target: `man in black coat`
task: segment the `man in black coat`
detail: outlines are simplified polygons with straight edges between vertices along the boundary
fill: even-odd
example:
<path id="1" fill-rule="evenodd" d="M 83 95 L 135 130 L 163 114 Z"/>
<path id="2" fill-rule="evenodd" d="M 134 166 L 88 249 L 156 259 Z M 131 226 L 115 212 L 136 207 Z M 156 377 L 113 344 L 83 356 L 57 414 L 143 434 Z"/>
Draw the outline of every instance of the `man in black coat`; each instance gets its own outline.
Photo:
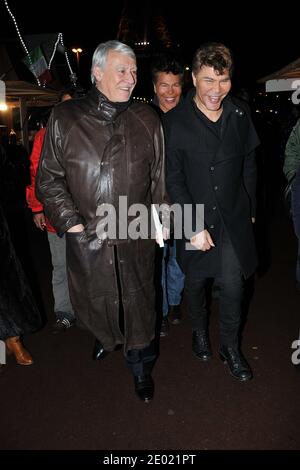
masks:
<path id="1" fill-rule="evenodd" d="M 255 149 L 258 145 L 259 141 L 250 117 L 247 105 L 228 96 L 231 86 L 231 77 L 233 66 L 232 55 L 227 47 L 218 43 L 207 43 L 198 49 L 193 60 L 192 75 L 195 88 L 187 96 L 184 102 L 164 116 L 166 136 L 167 164 L 167 188 L 172 202 L 191 206 L 193 215 L 196 215 L 196 205 L 204 204 L 204 217 L 202 228 L 192 236 L 185 234 L 185 238 L 178 240 L 178 248 L 177 255 L 179 263 L 186 275 L 186 289 L 189 313 L 193 328 L 192 349 L 197 358 L 203 361 L 210 360 L 212 353 L 208 333 L 208 325 L 205 298 L 205 285 L 207 278 L 215 278 L 220 286 L 220 357 L 228 364 L 231 374 L 236 378 L 243 381 L 252 379 L 252 372 L 239 348 L 239 333 L 244 280 L 254 273 L 257 261 L 253 232 L 253 224 L 255 220 L 255 200 L 256 182 Z M 195 222 L 193 218 L 193 230 L 195 230 Z"/>

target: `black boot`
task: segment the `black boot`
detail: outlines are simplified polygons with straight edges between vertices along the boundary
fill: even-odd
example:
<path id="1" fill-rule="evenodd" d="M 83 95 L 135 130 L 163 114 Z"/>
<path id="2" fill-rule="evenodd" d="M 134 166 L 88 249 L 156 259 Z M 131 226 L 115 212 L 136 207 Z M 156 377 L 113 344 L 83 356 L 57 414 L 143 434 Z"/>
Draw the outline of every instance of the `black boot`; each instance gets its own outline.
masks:
<path id="1" fill-rule="evenodd" d="M 223 362 L 228 365 L 231 375 L 237 379 L 241 381 L 246 381 L 252 379 L 253 375 L 249 365 L 244 357 L 237 347 L 221 346 L 220 351 L 220 357 Z"/>
<path id="2" fill-rule="evenodd" d="M 104 349 L 103 346 L 98 339 L 96 339 L 93 351 L 92 358 L 95 360 L 102 360 L 110 353 Z"/>
<path id="3" fill-rule="evenodd" d="M 167 317 L 163 317 L 160 330 L 160 337 L 164 337 L 168 335 L 169 333 L 169 325 Z"/>
<path id="4" fill-rule="evenodd" d="M 171 305 L 169 311 L 168 316 L 169 320 L 172 325 L 178 325 L 181 321 L 181 314 L 180 305 Z"/>
<path id="5" fill-rule="evenodd" d="M 193 331 L 192 338 L 192 350 L 194 354 L 199 360 L 203 361 L 207 361 L 211 359 L 212 355 L 211 347 L 208 335 L 207 330 L 204 330 L 198 329 Z"/>
<path id="6" fill-rule="evenodd" d="M 154 383 L 152 378 L 150 374 L 146 375 L 138 376 L 134 376 L 135 391 L 137 395 L 140 399 L 146 403 L 150 402 L 152 400 L 154 393 Z"/>

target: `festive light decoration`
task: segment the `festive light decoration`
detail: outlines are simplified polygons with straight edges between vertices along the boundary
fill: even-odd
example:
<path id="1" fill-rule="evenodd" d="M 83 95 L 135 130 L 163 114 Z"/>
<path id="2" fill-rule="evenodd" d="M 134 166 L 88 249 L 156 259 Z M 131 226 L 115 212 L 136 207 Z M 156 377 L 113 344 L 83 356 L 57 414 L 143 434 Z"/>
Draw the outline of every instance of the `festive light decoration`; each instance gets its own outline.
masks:
<path id="1" fill-rule="evenodd" d="M 22 45 L 28 57 L 28 60 L 31 66 L 33 66 L 33 64 L 28 50 L 20 32 L 18 25 L 14 16 L 9 7 L 7 0 L 4 0 L 5 5 L 8 12 L 12 19 L 19 38 Z M 41 83 L 37 76 L 35 77 L 39 86 L 41 86 Z"/>
<path id="2" fill-rule="evenodd" d="M 30 66 L 30 69 L 35 77 L 38 84 L 40 86 L 42 85 L 40 80 L 36 73 L 32 58 L 19 29 L 17 22 L 8 4 L 7 0 L 4 0 L 5 5 L 8 12 L 12 19 L 20 41 L 25 51 L 27 56 L 27 60 Z M 48 64 L 47 65 L 49 71 L 58 46 L 60 44 L 62 45 L 67 64 L 70 72 L 70 79 L 73 85 L 76 85 L 77 78 L 71 67 L 67 52 L 63 40 L 63 33 L 58 33 L 57 39 L 56 39 L 52 53 Z M 45 87 L 45 81 L 42 86 Z"/>

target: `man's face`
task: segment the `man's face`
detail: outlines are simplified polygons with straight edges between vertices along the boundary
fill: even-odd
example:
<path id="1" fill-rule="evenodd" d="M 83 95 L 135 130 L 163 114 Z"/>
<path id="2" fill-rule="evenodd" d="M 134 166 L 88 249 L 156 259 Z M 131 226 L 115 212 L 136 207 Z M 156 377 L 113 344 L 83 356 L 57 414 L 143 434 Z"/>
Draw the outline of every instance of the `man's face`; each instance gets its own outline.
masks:
<path id="1" fill-rule="evenodd" d="M 202 66 L 196 76 L 193 72 L 193 83 L 196 88 L 196 103 L 201 111 L 205 114 L 211 114 L 220 110 L 223 100 L 229 92 L 231 87 L 231 81 L 229 72 L 226 68 L 221 76 L 213 67 L 206 66 Z"/>
<path id="2" fill-rule="evenodd" d="M 93 73 L 96 79 L 96 86 L 102 94 L 103 93 L 111 102 L 124 102 L 128 101 L 136 84 L 137 78 L 137 68 L 135 59 L 125 54 L 111 50 L 108 54 L 105 67 L 104 69 L 100 69 L 98 66 L 94 67 Z"/>
<path id="3" fill-rule="evenodd" d="M 164 112 L 167 112 L 176 106 L 179 102 L 182 91 L 181 77 L 179 74 L 175 75 L 172 73 L 163 72 L 159 72 L 156 76 L 156 82 L 154 85 L 154 91 L 158 99 L 160 109 Z"/>

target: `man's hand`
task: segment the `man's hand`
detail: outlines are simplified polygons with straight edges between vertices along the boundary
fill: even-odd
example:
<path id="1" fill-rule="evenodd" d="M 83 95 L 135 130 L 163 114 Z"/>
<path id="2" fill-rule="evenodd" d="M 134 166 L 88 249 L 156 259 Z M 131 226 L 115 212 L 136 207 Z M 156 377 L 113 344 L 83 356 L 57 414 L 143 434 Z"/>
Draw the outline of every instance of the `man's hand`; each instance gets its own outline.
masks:
<path id="1" fill-rule="evenodd" d="M 44 213 L 35 213 L 37 214 L 33 214 L 33 220 L 37 228 L 41 229 L 39 230 L 44 230 L 46 228 L 46 224 L 45 217 Z"/>
<path id="2" fill-rule="evenodd" d="M 84 230 L 84 226 L 81 224 L 77 224 L 79 225 L 76 225 L 72 227 L 68 230 L 66 231 L 71 233 L 76 232 L 83 232 Z"/>
<path id="3" fill-rule="evenodd" d="M 215 247 L 215 246 L 211 237 L 208 231 L 206 229 L 192 237 L 190 241 L 192 246 L 193 246 L 199 250 L 204 251 L 211 249 L 211 247 Z"/>

